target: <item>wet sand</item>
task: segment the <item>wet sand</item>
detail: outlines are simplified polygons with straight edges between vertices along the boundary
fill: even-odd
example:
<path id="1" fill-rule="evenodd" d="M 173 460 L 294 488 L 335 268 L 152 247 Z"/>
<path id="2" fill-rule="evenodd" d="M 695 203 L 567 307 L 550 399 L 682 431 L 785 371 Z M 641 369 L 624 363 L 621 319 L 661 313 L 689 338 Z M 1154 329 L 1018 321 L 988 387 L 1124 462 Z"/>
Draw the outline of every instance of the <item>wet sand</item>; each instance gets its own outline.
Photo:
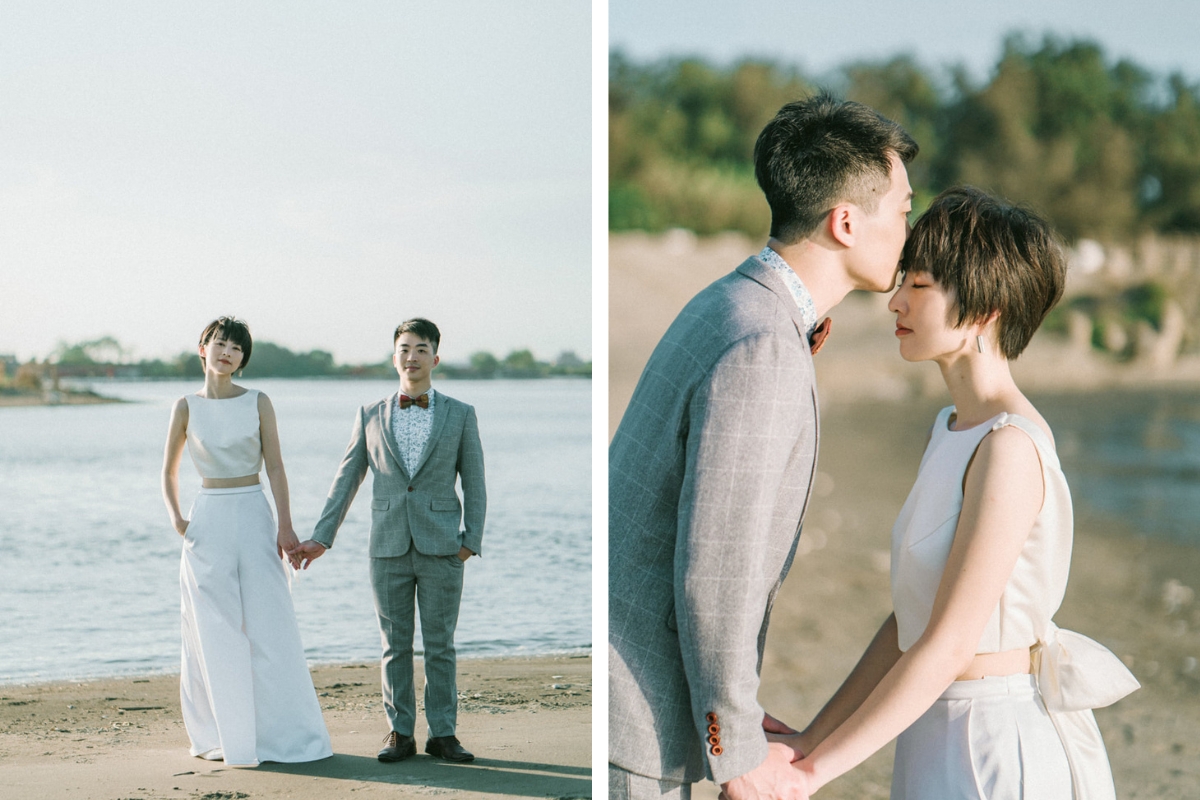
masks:
<path id="1" fill-rule="evenodd" d="M 545 657 L 459 660 L 459 739 L 477 756 L 474 764 L 452 765 L 423 754 L 423 719 L 418 719 L 418 755 L 401 763 L 383 764 L 374 758 L 388 729 L 380 697 L 378 664 L 319 666 L 311 670 L 336 755 L 309 764 L 266 764 L 254 769 L 232 768 L 188 756 L 188 741 L 180 714 L 177 675 L 0 687 L 0 796 L 23 800 L 169 800 L 223 800 L 272 798 L 423 797 L 438 795 L 470 798 L 511 797 L 591 797 L 591 658 Z"/>
<path id="2" fill-rule="evenodd" d="M 764 663 L 760 699 L 767 710 L 798 728 L 807 723 L 840 684 L 891 609 L 888 582 L 890 528 L 916 475 L 927 432 L 937 410 L 950 402 L 935 366 L 904 363 L 898 357 L 883 296 L 855 295 L 832 311 L 833 333 L 816 361 L 822 412 L 819 473 L 795 564 L 775 604 Z M 1056 622 L 1102 642 L 1120 656 L 1144 685 L 1141 690 L 1096 715 L 1110 753 L 1119 798 L 1200 798 L 1200 666 L 1200 549 L 1142 537 L 1128 524 L 1078 508 L 1071 580 Z M 634 236 L 610 238 L 610 432 L 615 428 L 647 357 L 674 315 L 691 296 L 757 250 L 759 245 L 731 236 L 696 243 L 687 236 Z M 1138 383 L 1138 373 L 1073 350 L 1064 342 L 1041 336 L 1015 366 L 1014 373 L 1035 402 L 1050 404 L 1103 385 Z M 893 752 L 891 745 L 817 794 L 821 800 L 859 800 L 888 797 Z M 698 785 L 695 798 L 716 798 L 716 786 Z M 1187 379 L 1190 364 L 1161 382 Z"/>

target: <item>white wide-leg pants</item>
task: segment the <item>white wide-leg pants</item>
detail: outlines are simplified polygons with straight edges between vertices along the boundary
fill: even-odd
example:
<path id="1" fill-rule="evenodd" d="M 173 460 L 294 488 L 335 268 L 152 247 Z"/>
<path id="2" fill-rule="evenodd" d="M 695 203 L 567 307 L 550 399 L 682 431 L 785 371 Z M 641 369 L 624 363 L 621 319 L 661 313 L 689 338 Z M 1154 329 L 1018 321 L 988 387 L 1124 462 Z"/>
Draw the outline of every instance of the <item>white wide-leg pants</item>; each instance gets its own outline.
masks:
<path id="1" fill-rule="evenodd" d="M 202 489 L 193 506 L 183 545 L 180 573 L 182 601 L 182 646 L 181 707 L 193 754 L 235 766 L 253 766 L 265 761 L 302 762 L 329 757 L 332 749 L 304 655 L 284 566 L 276 551 L 276 528 L 272 512 L 260 485 L 230 489 Z"/>
<path id="2" fill-rule="evenodd" d="M 1039 695 L 1033 675 L 1014 675 L 954 682 L 924 715 L 898 737 L 891 792 L 891 800 L 1072 800 L 1072 779 L 1064 747 Z"/>

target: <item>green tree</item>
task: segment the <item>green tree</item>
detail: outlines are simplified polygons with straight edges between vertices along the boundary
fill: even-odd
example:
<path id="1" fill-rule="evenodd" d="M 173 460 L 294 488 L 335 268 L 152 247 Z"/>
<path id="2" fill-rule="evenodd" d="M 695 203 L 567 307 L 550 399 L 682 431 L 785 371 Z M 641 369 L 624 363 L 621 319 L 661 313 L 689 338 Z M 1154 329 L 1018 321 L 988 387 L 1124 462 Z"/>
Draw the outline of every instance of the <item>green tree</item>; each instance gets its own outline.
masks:
<path id="1" fill-rule="evenodd" d="M 1169 80 L 1170 101 L 1150 126 L 1147 167 L 1142 186 L 1147 218 L 1161 230 L 1195 233 L 1200 231 L 1200 85 L 1187 83 L 1181 75 L 1175 73 Z"/>
<path id="2" fill-rule="evenodd" d="M 951 113 L 947 140 L 954 166 L 942 173 L 949 181 L 973 184 L 1030 205 L 1048 216 L 1068 239 L 1086 235 L 1108 239 L 1125 237 L 1136 228 L 1139 156 L 1131 130 L 1129 71 L 1106 67 L 1101 49 L 1091 42 L 1063 43 L 1049 35 L 1036 50 L 1019 35 L 1007 38 L 1002 57 L 991 82 L 978 90 L 959 83 L 960 99 Z"/>
<path id="3" fill-rule="evenodd" d="M 506 370 L 515 372 L 530 371 L 537 371 L 538 365 L 531 351 L 524 349 L 525 350 L 514 351 L 505 357 L 503 364 Z"/>
<path id="4" fill-rule="evenodd" d="M 499 363 L 495 356 L 488 352 L 482 350 L 471 355 L 469 361 L 471 371 L 481 377 L 489 378 L 494 376 L 499 367 Z"/>
<path id="5" fill-rule="evenodd" d="M 105 336 L 97 339 L 73 344 L 60 342 L 55 352 L 55 362 L 66 365 L 84 365 L 118 363 L 123 360 L 127 352 L 113 336 Z"/>

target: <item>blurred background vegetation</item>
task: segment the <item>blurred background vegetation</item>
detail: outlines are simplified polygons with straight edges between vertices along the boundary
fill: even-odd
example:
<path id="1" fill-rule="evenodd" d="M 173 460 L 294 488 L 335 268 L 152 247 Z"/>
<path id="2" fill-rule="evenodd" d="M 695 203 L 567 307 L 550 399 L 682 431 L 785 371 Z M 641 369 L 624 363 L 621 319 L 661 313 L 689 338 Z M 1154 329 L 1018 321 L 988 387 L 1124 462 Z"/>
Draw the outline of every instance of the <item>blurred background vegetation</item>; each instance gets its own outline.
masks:
<path id="1" fill-rule="evenodd" d="M 929 71 L 907 56 L 848 64 L 819 82 L 786 64 L 748 60 L 724 67 L 691 58 L 635 63 L 618 51 L 610 53 L 610 230 L 686 228 L 703 235 L 731 229 L 762 238 L 769 228 L 769 211 L 755 183 L 751 158 L 755 137 L 780 106 L 824 87 L 871 106 L 904 126 L 922 147 L 910 171 L 918 213 L 942 188 L 968 183 L 1028 204 L 1048 216 L 1067 239 L 1126 240 L 1144 231 L 1200 233 L 1200 86 L 1181 75 L 1157 76 L 1127 60 L 1111 62 L 1098 44 L 1046 36 L 1038 43 L 1014 34 L 1005 40 L 1002 54 L 987 83 L 973 82 L 962 67 Z"/>
<path id="2" fill-rule="evenodd" d="M 129 350 L 113 337 L 106 336 L 95 340 L 73 343 L 62 342 L 49 358 L 20 363 L 15 356 L 0 354 L 0 396 L 60 391 L 59 380 L 101 378 L 130 379 L 203 379 L 203 371 L 196 352 L 186 351 L 171 359 L 134 359 Z M 373 378 L 396 379 L 397 375 L 390 359 L 368 364 L 336 364 L 331 353 L 319 350 L 297 352 L 268 341 L 254 342 L 250 364 L 244 372 L 248 378 Z M 574 352 L 564 351 L 551 362 L 538 361 L 530 350 L 522 348 L 500 359 L 486 351 L 473 352 L 466 363 L 440 362 L 433 375 L 443 378 L 486 379 L 562 377 L 591 377 L 591 362 L 582 360 Z"/>
<path id="3" fill-rule="evenodd" d="M 1097 43 L 1045 35 L 1039 40 L 1012 33 L 1004 41 L 1000 56 L 987 81 L 974 81 L 963 66 L 929 70 L 908 56 L 853 62 L 817 79 L 793 65 L 752 59 L 721 66 L 696 58 L 672 58 L 637 64 L 618 50 L 610 53 L 609 124 L 610 232 L 686 229 L 703 236 L 734 230 L 760 243 L 769 230 L 770 212 L 755 182 L 751 153 L 759 131 L 783 104 L 825 88 L 868 105 L 903 125 L 920 145 L 920 155 L 908 168 L 914 192 L 914 221 L 938 192 L 956 184 L 971 184 L 1029 206 L 1050 219 L 1072 249 L 1073 279 L 1068 298 L 1047 322 L 1047 329 L 1081 338 L 1121 359 L 1133 359 L 1158 333 L 1169 335 L 1159 351 L 1200 350 L 1200 154 L 1200 84 L 1180 74 L 1157 75 L 1128 60 L 1111 61 Z"/>

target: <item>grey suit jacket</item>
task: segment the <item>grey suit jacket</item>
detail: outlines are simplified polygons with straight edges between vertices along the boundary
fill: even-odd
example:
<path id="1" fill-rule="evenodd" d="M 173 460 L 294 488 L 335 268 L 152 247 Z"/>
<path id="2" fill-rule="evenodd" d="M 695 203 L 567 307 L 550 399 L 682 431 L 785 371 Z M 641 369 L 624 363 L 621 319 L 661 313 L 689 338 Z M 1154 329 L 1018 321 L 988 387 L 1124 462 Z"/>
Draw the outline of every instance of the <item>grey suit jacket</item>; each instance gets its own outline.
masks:
<path id="1" fill-rule="evenodd" d="M 339 468 L 312 538 L 330 548 L 369 466 L 373 472 L 372 507 L 369 552 L 372 557 L 402 556 L 412 544 L 421 554 L 445 556 L 458 553 L 461 545 L 481 555 L 486 502 L 483 455 L 474 407 L 437 392 L 432 430 L 413 475 L 407 473 L 392 431 L 393 396 L 359 409 L 349 445 Z M 463 499 L 461 505 L 454 486 L 460 477 Z"/>
<path id="2" fill-rule="evenodd" d="M 793 558 L 814 472 L 817 447 L 817 409 L 812 359 L 797 307 L 781 281 L 755 257 L 702 291 L 683 309 L 653 352 L 611 444 L 609 456 L 609 564 L 610 761 L 627 770 L 651 777 L 691 783 L 707 776 L 720 784 L 756 768 L 767 756 L 762 709 L 757 700 L 762 653 L 771 605 Z"/>

